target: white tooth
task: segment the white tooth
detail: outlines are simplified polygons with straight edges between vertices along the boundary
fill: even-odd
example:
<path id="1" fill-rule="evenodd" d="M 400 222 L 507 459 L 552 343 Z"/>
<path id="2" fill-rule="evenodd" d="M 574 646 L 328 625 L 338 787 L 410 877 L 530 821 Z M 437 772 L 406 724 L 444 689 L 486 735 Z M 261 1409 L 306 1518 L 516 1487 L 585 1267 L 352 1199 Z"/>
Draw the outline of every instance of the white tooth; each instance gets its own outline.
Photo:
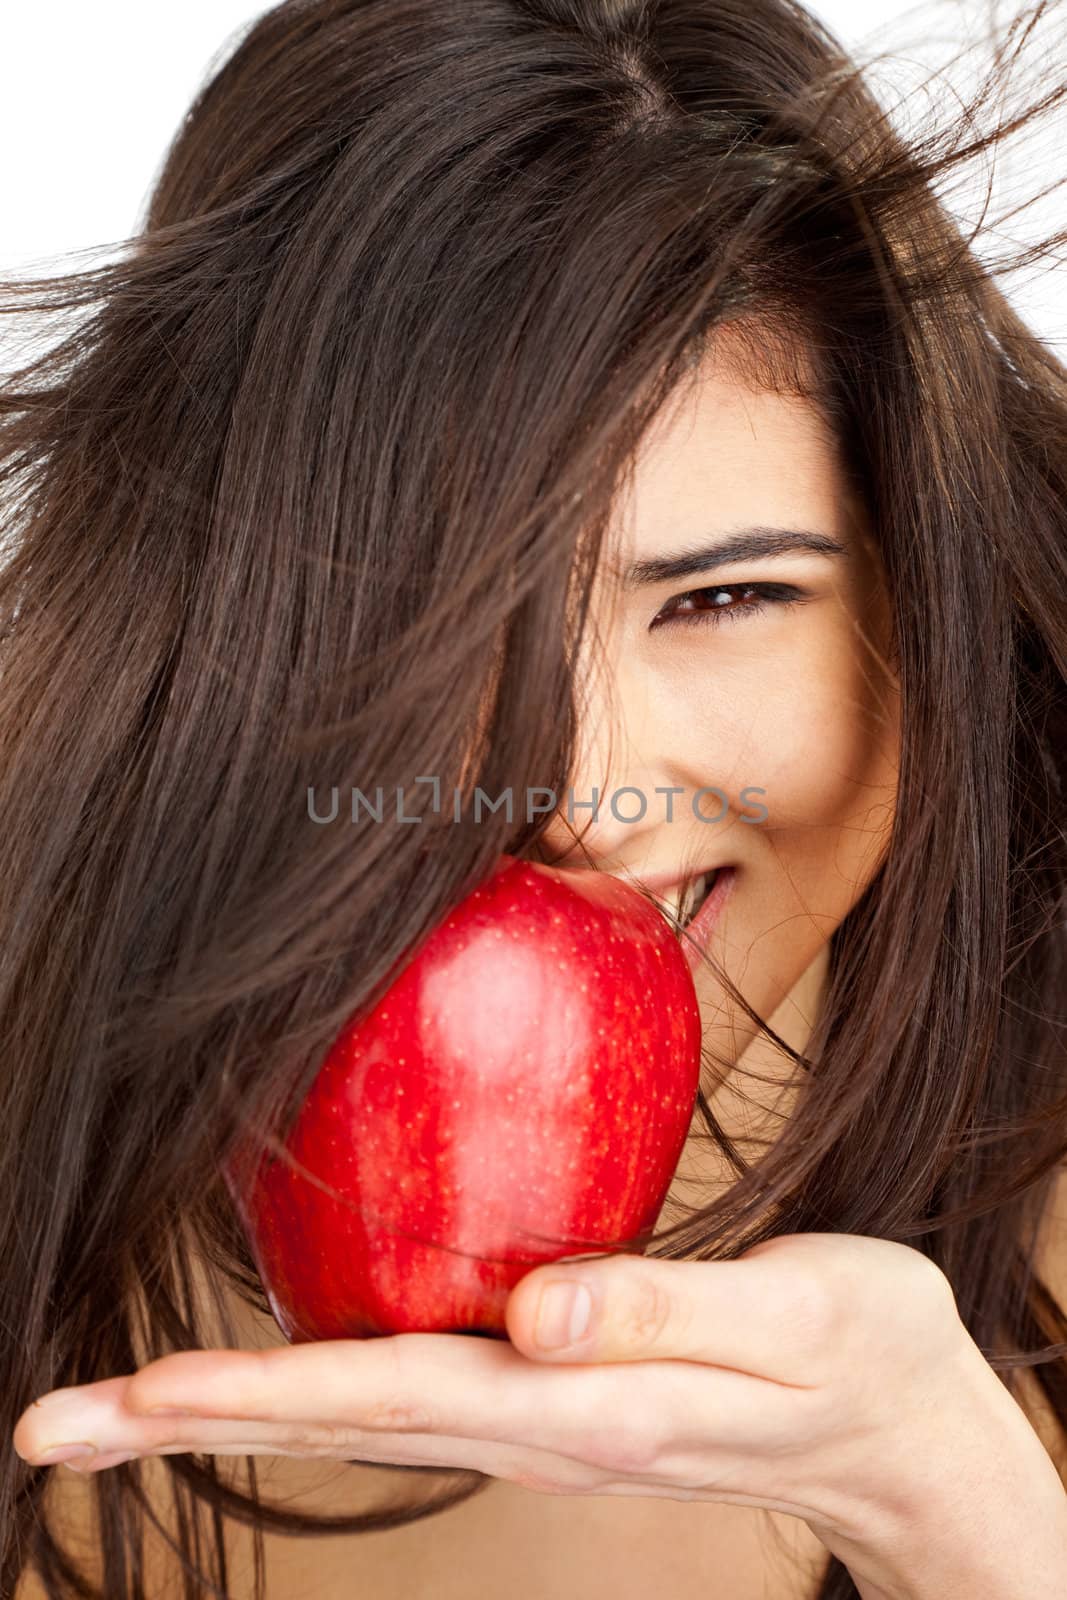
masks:
<path id="1" fill-rule="evenodd" d="M 677 889 L 667 894 L 661 894 L 656 897 L 656 903 L 667 921 L 673 928 L 676 922 L 680 920 L 685 893 L 684 889 Z"/>
<path id="2" fill-rule="evenodd" d="M 692 915 L 702 899 L 709 880 L 709 875 L 705 873 L 691 883 L 686 906 L 686 921 L 691 920 Z"/>
<path id="3" fill-rule="evenodd" d="M 668 893 L 657 897 L 657 902 L 666 919 L 675 923 L 685 923 L 694 908 L 699 904 L 710 879 L 710 874 L 705 873 Z"/>

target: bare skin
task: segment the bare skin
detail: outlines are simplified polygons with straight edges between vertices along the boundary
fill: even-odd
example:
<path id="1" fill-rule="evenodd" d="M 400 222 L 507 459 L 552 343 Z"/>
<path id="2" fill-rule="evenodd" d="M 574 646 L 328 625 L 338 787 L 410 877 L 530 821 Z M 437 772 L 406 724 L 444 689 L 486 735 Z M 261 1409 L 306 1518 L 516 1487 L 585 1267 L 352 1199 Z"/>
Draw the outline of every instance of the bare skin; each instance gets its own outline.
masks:
<path id="1" fill-rule="evenodd" d="M 735 1505 L 652 1499 L 545 1495 L 496 1479 L 483 1494 L 451 1511 L 398 1530 L 304 1542 L 266 1535 L 267 1600 L 348 1600 L 355 1590 L 383 1597 L 433 1596 L 435 1600 L 481 1600 L 505 1592 L 514 1600 L 542 1600 L 549 1594 L 581 1593 L 597 1600 L 634 1600 L 658 1588 L 676 1600 L 703 1600 L 709 1592 L 741 1600 L 813 1600 L 826 1552 L 797 1517 Z M 313 1513 L 343 1515 L 430 1492 L 439 1481 L 433 1473 L 393 1475 L 387 1469 L 278 1456 L 257 1459 L 262 1491 L 267 1499 Z M 92 1548 L 89 1478 L 58 1467 L 48 1488 L 56 1527 L 84 1555 Z M 817 957 L 769 1021 L 795 1049 L 802 1049 L 819 1004 L 826 970 L 825 951 Z M 676 1198 L 689 1205 L 706 1202 L 722 1178 L 702 1143 L 687 1145 L 665 1206 L 664 1219 Z M 1048 1219 L 1038 1263 L 1060 1297 L 1067 1300 L 1067 1182 L 1063 1182 Z M 231 1600 L 253 1600 L 252 1539 L 247 1529 L 229 1523 L 226 1540 L 231 1560 Z M 224 1299 L 245 1348 L 271 1348 L 282 1340 L 276 1325 L 227 1292 Z M 789 1092 L 774 1089 L 774 1078 L 784 1075 L 784 1059 L 760 1038 L 741 1061 L 771 1081 L 760 1093 L 765 1104 L 786 1113 Z M 759 1133 L 763 1122 L 748 1097 L 744 1112 L 734 1083 L 726 1081 L 711 1099 L 714 1112 L 729 1129 Z M 150 1532 L 148 1593 L 156 1600 L 179 1600 L 181 1591 L 169 1553 Z M 1067 1441 L 1050 1421 L 1031 1380 L 1026 1389 L 1026 1411 L 1067 1482 Z M 172 1527 L 163 1461 L 149 1458 L 140 1464 L 146 1489 L 165 1525 Z M 46 1600 L 37 1579 L 27 1574 L 15 1600 Z M 243 1487 L 237 1459 L 218 1458 L 224 1474 Z"/>
<path id="2" fill-rule="evenodd" d="M 398 1530 L 306 1542 L 266 1536 L 267 1600 L 349 1600 L 355 1591 L 377 1596 L 433 1596 L 435 1600 L 479 1600 L 506 1593 L 514 1600 L 543 1600 L 550 1594 L 582 1593 L 592 1600 L 630 1600 L 660 1588 L 675 1600 L 704 1600 L 709 1591 L 745 1600 L 808 1600 L 826 1552 L 797 1518 L 732 1505 L 696 1504 L 660 1499 L 548 1496 L 496 1479 L 482 1495 L 454 1510 Z M 273 1456 L 256 1461 L 264 1496 L 315 1513 L 339 1515 L 430 1492 L 441 1481 L 433 1474 L 390 1474 L 388 1469 Z M 54 1470 L 49 1491 L 57 1525 L 84 1552 L 91 1548 L 90 1479 L 61 1467 Z M 793 1047 L 802 1048 L 821 993 L 826 957 L 819 956 L 771 1020 Z M 666 1202 L 704 1203 L 717 1179 L 702 1145 L 689 1142 Z M 228 1291 L 224 1299 L 245 1348 L 268 1349 L 282 1341 L 278 1327 Z M 252 1541 L 247 1529 L 230 1524 L 226 1538 L 232 1561 L 230 1600 L 252 1600 Z M 171 1559 L 156 1537 L 149 1535 L 150 1579 L 147 1592 L 156 1600 L 177 1600 L 181 1592 Z M 168 1527 L 164 1462 L 151 1458 L 140 1465 L 154 1505 Z M 768 1076 L 782 1067 L 778 1055 L 758 1040 L 744 1060 Z M 716 1115 L 729 1120 L 734 1090 L 724 1084 L 712 1099 Z M 16 1600 L 46 1600 L 37 1580 L 27 1574 Z M 218 1458 L 221 1469 L 239 1488 L 244 1483 L 235 1458 Z"/>
<path id="3" fill-rule="evenodd" d="M 594 628 L 579 666 L 582 746 L 571 781 L 577 802 L 602 796 L 598 819 L 586 808 L 554 817 L 543 843 L 558 865 L 583 867 L 589 858 L 602 869 L 650 880 L 720 865 L 732 865 L 736 879 L 709 948 L 760 1015 L 770 1017 L 871 882 L 888 845 L 893 822 L 899 754 L 899 690 L 888 664 L 890 605 L 880 561 L 831 432 L 814 404 L 802 397 L 753 389 L 735 376 L 723 341 L 650 430 L 617 510 L 611 545 L 594 596 Z M 674 555 L 753 527 L 815 532 L 841 547 L 834 555 L 801 550 L 738 559 L 687 577 L 627 585 L 622 576 L 631 564 Z M 705 968 L 699 974 L 706 1044 L 735 1064 L 756 1030 Z M 641 791 L 648 813 L 635 822 L 618 820 L 607 801 L 624 786 Z M 760 585 L 788 586 L 795 604 L 757 593 Z M 616 810 L 636 816 L 638 799 L 629 794 Z M 680 788 L 667 821 L 665 788 Z M 714 787 L 728 798 L 708 793 L 694 810 L 696 791 Z"/>
<path id="4" fill-rule="evenodd" d="M 603 807 L 598 823 L 583 829 L 584 853 L 563 818 L 555 819 L 545 842 L 560 863 L 659 879 L 729 864 L 736 876 L 708 948 L 748 1000 L 794 1048 L 803 1049 L 820 1005 L 829 939 L 878 870 L 892 829 L 900 742 L 896 686 L 886 664 L 889 607 L 877 559 L 826 426 L 808 401 L 751 389 L 732 374 L 723 350 L 652 430 L 625 499 L 595 608 L 601 657 L 582 663 L 583 745 L 572 786 L 579 800 L 631 785 L 648 797 L 647 816 L 628 824 Z M 474 1501 L 405 1529 L 311 1542 L 267 1538 L 268 1600 L 332 1600 L 363 1586 L 374 1595 L 430 1595 L 439 1600 L 507 1592 L 515 1600 L 575 1592 L 626 1600 L 658 1587 L 679 1600 L 718 1592 L 735 1600 L 810 1600 L 826 1553 L 798 1518 L 745 1506 L 657 1498 L 547 1495 L 499 1479 Z M 761 1039 L 711 970 L 697 975 L 706 1042 L 725 1065 L 709 1091 L 718 1119 L 741 1143 L 772 1137 L 789 1111 L 788 1061 Z M 298 1497 L 300 1509 L 341 1514 L 430 1488 L 436 1477 L 270 1455 L 256 1463 L 267 1499 Z M 703 574 L 627 588 L 619 578 L 629 564 L 668 556 L 752 526 L 814 531 L 841 547 L 835 555 L 802 551 L 749 557 Z M 673 1221 L 673 1201 L 704 1205 L 729 1178 L 705 1143 L 689 1140 L 662 1217 Z M 276 1325 L 231 1299 L 243 1346 L 262 1349 L 282 1342 Z M 233 1600 L 252 1594 L 250 1542 L 244 1529 L 232 1528 Z M 76 1526 L 89 1485 L 61 1467 L 53 1484 Z M 689 806 L 693 792 L 714 784 L 730 801 L 722 819 L 709 823 Z M 760 787 L 768 818 L 757 826 L 743 821 L 745 787 Z M 789 585 L 796 603 L 753 605 L 759 584 Z M 691 608 L 697 595 L 719 620 L 659 622 Z M 1064 1258 L 1063 1230 L 1050 1230 L 1045 1249 L 1055 1264 Z M 181 1593 L 165 1562 L 153 1596 Z M 657 788 L 681 788 L 670 822 Z M 164 1483 L 162 1462 L 143 1464 L 148 1486 Z M 740 1069 L 751 1065 L 771 1081 L 754 1085 Z"/>

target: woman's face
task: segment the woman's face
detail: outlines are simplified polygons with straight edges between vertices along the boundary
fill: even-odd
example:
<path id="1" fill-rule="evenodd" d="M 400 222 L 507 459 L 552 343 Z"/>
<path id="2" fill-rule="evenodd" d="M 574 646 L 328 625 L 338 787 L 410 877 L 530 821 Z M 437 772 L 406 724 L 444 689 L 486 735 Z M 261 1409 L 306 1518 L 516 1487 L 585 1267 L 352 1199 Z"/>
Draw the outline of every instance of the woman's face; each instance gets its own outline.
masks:
<path id="1" fill-rule="evenodd" d="M 810 400 L 751 388 L 726 364 L 720 343 L 651 429 L 620 504 L 593 597 L 593 622 L 579 666 L 580 754 L 572 776 L 573 822 L 561 807 L 541 843 L 549 861 L 574 868 L 588 865 L 575 834 L 598 867 L 642 882 L 663 900 L 674 901 L 680 881 L 707 867 L 732 867 L 731 886 L 706 945 L 757 1013 L 767 1019 L 813 962 L 877 871 L 892 827 L 898 766 L 898 695 L 888 666 L 889 608 L 881 571 L 829 428 Z M 703 963 L 697 975 L 707 1045 L 735 1062 L 756 1029 Z M 799 548 L 721 558 L 714 549 L 755 529 L 819 537 L 825 551 Z M 702 569 L 665 575 L 642 563 L 666 563 L 700 548 Z M 615 816 L 609 803 L 613 791 L 629 786 L 641 793 L 620 795 Z M 601 798 L 596 822 L 588 805 L 595 787 Z"/>

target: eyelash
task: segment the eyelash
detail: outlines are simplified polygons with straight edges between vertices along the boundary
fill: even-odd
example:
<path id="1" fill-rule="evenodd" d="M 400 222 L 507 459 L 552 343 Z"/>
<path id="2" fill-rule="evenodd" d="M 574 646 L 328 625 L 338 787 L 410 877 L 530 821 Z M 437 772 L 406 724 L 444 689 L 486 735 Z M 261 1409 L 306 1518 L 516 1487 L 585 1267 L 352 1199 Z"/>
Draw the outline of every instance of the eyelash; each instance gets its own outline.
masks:
<path id="1" fill-rule="evenodd" d="M 757 595 L 756 603 L 730 608 L 714 605 L 664 616 L 663 607 L 650 626 L 650 631 L 658 627 L 674 625 L 679 622 L 687 626 L 711 624 L 715 626 L 764 612 L 768 603 L 787 607 L 802 602 L 806 597 L 803 591 L 791 585 L 767 582 L 738 582 L 708 586 L 688 591 L 673 597 L 667 606 L 699 597 L 734 591 Z"/>

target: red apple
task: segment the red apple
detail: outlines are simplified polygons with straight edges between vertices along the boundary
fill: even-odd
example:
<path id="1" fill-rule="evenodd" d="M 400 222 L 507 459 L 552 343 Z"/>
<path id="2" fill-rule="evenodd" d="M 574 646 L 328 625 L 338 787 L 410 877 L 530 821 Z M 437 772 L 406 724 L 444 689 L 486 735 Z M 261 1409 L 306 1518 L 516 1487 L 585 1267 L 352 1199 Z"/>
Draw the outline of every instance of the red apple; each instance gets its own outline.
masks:
<path id="1" fill-rule="evenodd" d="M 252 1179 L 225 1174 L 274 1315 L 290 1342 L 419 1331 L 472 1332 L 505 1338 L 504 1309 L 510 1288 L 537 1263 L 608 1248 L 643 1248 L 655 1224 L 688 1132 L 699 1081 L 701 1025 L 693 979 L 680 944 L 660 911 L 641 893 L 605 872 L 565 871 L 503 855 L 492 873 L 435 928 L 371 1012 L 346 1027 L 331 1048 L 286 1140 L 286 1148 L 325 1188 L 268 1154 Z"/>

